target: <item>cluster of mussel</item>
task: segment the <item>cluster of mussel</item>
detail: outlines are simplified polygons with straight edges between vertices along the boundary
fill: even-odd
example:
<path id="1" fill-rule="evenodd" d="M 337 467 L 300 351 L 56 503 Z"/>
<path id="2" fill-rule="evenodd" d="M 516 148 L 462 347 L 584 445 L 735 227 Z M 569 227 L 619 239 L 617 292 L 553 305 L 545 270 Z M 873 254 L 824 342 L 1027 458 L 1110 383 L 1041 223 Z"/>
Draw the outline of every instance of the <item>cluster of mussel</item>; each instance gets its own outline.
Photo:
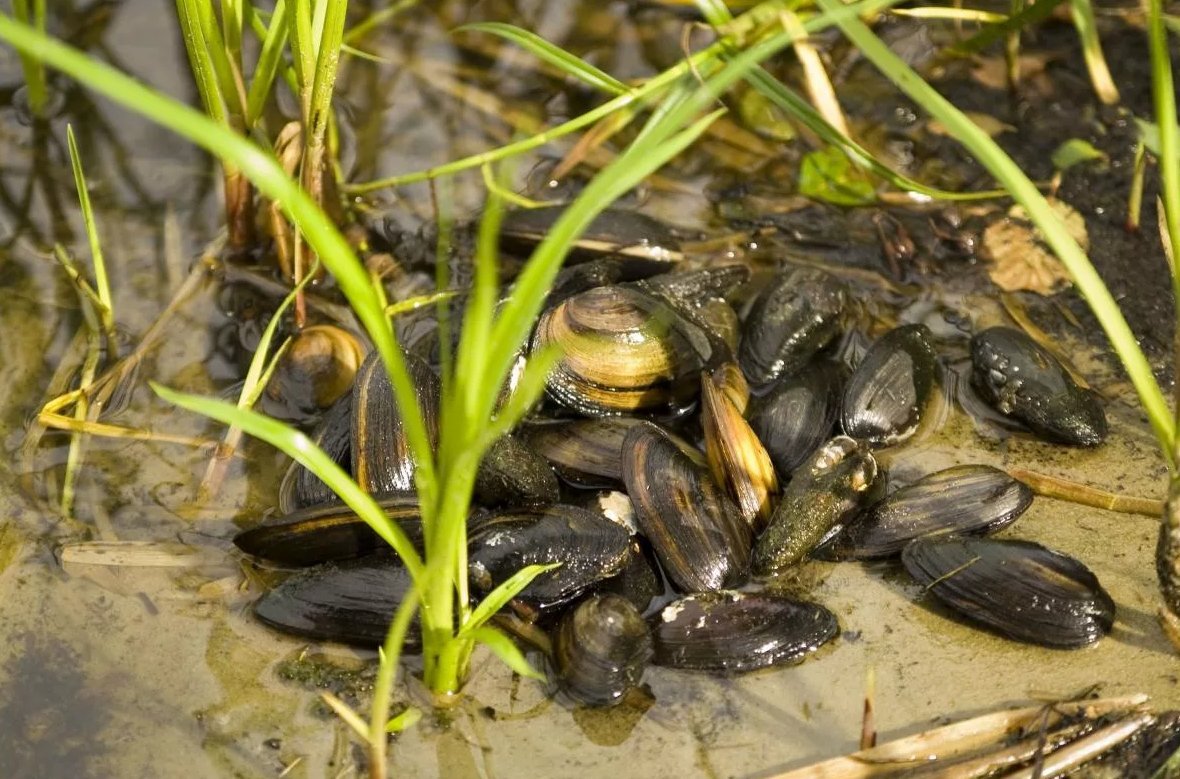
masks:
<path id="1" fill-rule="evenodd" d="M 864 350 L 844 348 L 853 301 L 846 285 L 822 270 L 783 269 L 751 295 L 749 269 L 740 265 L 681 270 L 664 261 L 665 247 L 636 245 L 571 265 L 561 272 L 529 347 L 561 346 L 563 357 L 548 381 L 548 399 L 517 431 L 498 442 L 481 465 L 469 530 L 469 573 L 474 589 L 485 592 L 529 563 L 561 563 L 535 580 L 511 605 L 517 616 L 554 629 L 552 658 L 557 680 L 572 698 L 596 706 L 619 702 L 651 662 L 676 668 L 741 672 L 799 660 L 835 636 L 838 620 L 826 607 L 773 593 L 758 585 L 809 559 L 864 560 L 899 556 L 914 578 L 963 615 L 1015 639 L 1073 648 L 1098 640 L 1113 625 L 1114 603 L 1083 564 L 1034 543 L 982 537 L 1015 521 L 1032 502 L 1031 490 L 995 467 L 962 464 L 889 490 L 873 451 L 903 443 L 920 430 L 939 379 L 940 363 L 931 331 L 921 323 L 897 326 Z M 308 637 L 373 645 L 382 642 L 394 606 L 410 585 L 407 575 L 378 538 L 309 473 L 294 467 L 282 484 L 281 517 L 238 535 L 236 545 L 253 556 L 282 566 L 309 567 L 285 579 L 255 605 L 258 618 L 283 630 Z M 1004 417 L 1046 439 L 1072 445 L 1097 445 L 1107 433 L 1104 413 L 1093 392 L 1079 386 L 1051 353 L 1018 330 L 991 327 L 970 340 L 973 391 Z M 412 538 L 421 536 L 413 493 L 413 466 L 385 370 L 371 356 L 361 368 L 352 392 L 327 411 L 318 442 L 377 497 Z M 419 323 L 402 337 L 429 429 L 437 427 L 438 381 L 430 363 L 438 353 L 437 332 Z M 741 317 L 729 302 L 746 296 Z"/>

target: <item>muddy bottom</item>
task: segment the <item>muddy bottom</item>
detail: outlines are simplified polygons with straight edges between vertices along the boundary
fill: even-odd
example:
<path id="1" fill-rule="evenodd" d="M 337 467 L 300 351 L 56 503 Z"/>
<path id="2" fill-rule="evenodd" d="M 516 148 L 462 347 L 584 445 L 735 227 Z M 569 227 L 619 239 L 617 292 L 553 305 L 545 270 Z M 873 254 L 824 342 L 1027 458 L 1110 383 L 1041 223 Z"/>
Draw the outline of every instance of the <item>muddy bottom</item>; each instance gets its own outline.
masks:
<path id="1" fill-rule="evenodd" d="M 217 172 L 199 155 L 164 132 L 81 93 L 65 90 L 66 111 L 39 133 L 22 123 L 18 107 L 0 107 L 0 375 L 6 390 L 0 401 L 0 689 L 0 777 L 215 776 L 363 776 L 365 756 L 345 726 L 319 702 L 322 689 L 365 709 L 374 666 L 372 654 L 282 636 L 256 623 L 249 610 L 259 584 L 228 539 L 273 511 L 284 459 L 258 444 L 247 446 L 214 499 L 195 505 L 209 450 L 161 441 L 89 438 L 72 520 L 58 514 L 68 439 L 51 431 L 36 448 L 25 445 L 60 364 L 78 364 L 79 311 L 73 289 L 46 252 L 55 240 L 86 257 L 64 144 L 65 121 L 76 124 L 113 276 L 124 349 L 132 348 L 167 304 L 221 224 Z M 937 604 L 894 563 L 807 563 L 780 584 L 824 604 L 839 617 L 839 637 L 800 665 L 729 678 L 650 668 L 642 692 L 611 712 L 577 708 L 540 683 L 513 677 L 495 658 L 477 652 L 469 684 L 457 704 L 393 739 L 390 761 L 398 776 L 764 777 L 857 747 L 867 677 L 875 677 L 877 724 L 883 740 L 1007 704 L 1073 696 L 1096 687 L 1105 695 L 1147 692 L 1157 710 L 1180 708 L 1180 662 L 1158 629 L 1154 552 L 1158 520 L 1040 498 L 1002 537 L 1034 540 L 1081 559 L 1095 573 L 1118 605 L 1114 631 L 1090 648 L 1066 652 L 1025 645 L 977 629 Z M 643 210 L 709 236 L 737 236 L 702 262 L 746 258 L 765 269 L 791 260 L 833 268 L 856 285 L 865 318 L 968 322 L 977 329 L 1004 319 L 984 258 L 926 240 L 927 215 L 900 214 L 913 228 L 920 254 L 898 274 L 883 253 L 871 210 L 793 204 L 779 174 L 799 159 L 797 147 L 774 147 L 776 158 L 740 157 L 716 168 L 715 147 L 664 172 L 680 185 L 644 194 Z M 503 143 L 514 130 L 445 93 L 421 74 L 433 67 L 487 63 L 472 50 L 453 49 L 445 30 L 476 17 L 463 3 L 448 3 L 368 42 L 394 65 L 350 60 L 344 79 L 345 173 L 354 180 L 419 168 Z M 923 473 L 963 462 L 1027 469 L 1133 496 L 1160 497 L 1166 473 L 1147 424 L 1090 320 L 1069 292 L 1052 300 L 1019 297 L 1106 399 L 1111 438 L 1097 450 L 1065 449 L 1018 436 L 996 440 L 953 408 L 906 446 L 881 454 L 887 469 Z M 1077 77 L 1076 43 L 1055 26 L 1034 42 L 1068 65 L 1056 88 L 1093 118 L 1091 139 L 1112 155 L 1106 179 L 1089 169 L 1067 174 L 1060 192 L 1086 219 L 1095 257 L 1164 375 L 1170 304 L 1165 286 L 1148 281 L 1164 268 L 1154 231 L 1128 236 L 1110 213 L 1127 183 L 1126 115 L 1100 113 Z M 222 313 L 234 308 L 215 279 L 205 279 L 167 325 L 167 337 L 142 365 L 127 404 L 108 421 L 148 431 L 218 440 L 223 430 L 156 400 L 145 379 L 205 394 L 232 396 L 254 323 Z M 573 47 L 622 79 L 648 75 L 677 55 L 679 20 L 658 17 L 650 24 L 673 35 L 646 38 L 647 15 L 562 1 L 522 9 L 503 2 L 479 13 L 513 21 Z M 62 21 L 64 33 L 170 93 L 193 96 L 171 10 L 154 3 L 127 0 L 94 22 L 78 12 Z M 486 88 L 507 104 L 517 100 L 551 119 L 589 101 L 586 94 L 527 68 L 516 53 Z M 71 558 L 72 544 L 96 541 L 169 543 L 162 558 Z M 877 111 L 898 121 L 905 104 L 868 78 L 848 86 L 849 111 L 877 96 Z M 428 190 L 414 186 L 379 200 L 376 212 L 428 214 Z M 1051 128 L 1037 155 L 1075 133 L 1033 111 L 998 118 Z M 981 186 L 972 164 L 956 152 L 940 162 L 955 182 Z M 0 48 L 0 93 L 11 96 L 20 78 L 16 56 Z M 457 189 L 459 205 L 475 209 L 480 184 L 476 175 Z M 1117 52 L 1132 49 L 1139 31 L 1115 31 Z M 1139 84 L 1143 73 L 1116 65 L 1116 78 Z M 911 176 L 934 156 L 946 150 L 919 150 Z M 413 683 L 398 690 L 401 703 L 422 700 Z M 1142 85 L 1126 87 L 1135 110 L 1142 112 Z M 1146 205 L 1142 224 L 1154 225 L 1154 207 Z M 551 163 L 569 144 L 544 150 Z"/>

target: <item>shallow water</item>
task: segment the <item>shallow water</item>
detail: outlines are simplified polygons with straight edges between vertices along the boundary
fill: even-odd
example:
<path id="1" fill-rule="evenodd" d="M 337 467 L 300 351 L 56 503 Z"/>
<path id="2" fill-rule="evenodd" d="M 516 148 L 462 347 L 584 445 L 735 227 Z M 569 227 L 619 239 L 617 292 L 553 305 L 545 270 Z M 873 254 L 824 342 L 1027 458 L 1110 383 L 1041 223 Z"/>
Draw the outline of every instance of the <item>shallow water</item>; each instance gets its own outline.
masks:
<path id="1" fill-rule="evenodd" d="M 79 358 L 70 343 L 81 324 L 74 291 L 44 250 L 55 240 L 86 256 L 63 139 L 67 117 L 78 132 L 114 283 L 125 349 L 139 341 L 219 227 L 216 173 L 200 155 L 165 133 L 101 101 L 71 93 L 47 136 L 35 136 L 10 106 L 0 112 L 0 379 L 7 389 L 0 402 L 0 590 L 0 776 L 267 776 L 324 777 L 356 775 L 364 759 L 341 724 L 318 705 L 318 683 L 348 694 L 369 684 L 370 655 L 279 636 L 253 621 L 243 559 L 229 548 L 232 533 L 271 510 L 282 459 L 257 445 L 233 462 L 224 487 L 196 512 L 192 508 L 208 452 L 169 443 L 90 438 L 73 521 L 60 520 L 56 508 L 66 453 L 65 436 L 53 433 L 35 451 L 22 448 L 58 363 Z M 762 776 L 856 747 L 867 673 L 875 673 L 878 727 L 886 737 L 1030 697 L 1067 696 L 1099 683 L 1106 694 L 1147 692 L 1159 708 L 1180 707 L 1177 660 L 1155 625 L 1154 520 L 1041 499 L 1004 536 L 1033 539 L 1078 557 L 1094 570 L 1119 606 L 1115 631 L 1092 648 L 1068 652 L 1026 646 L 974 629 L 931 602 L 895 565 L 810 563 L 784 587 L 805 591 L 838 614 L 843 635 L 800 666 L 729 679 L 652 668 L 646 677 L 652 698 L 607 714 L 549 700 L 542 685 L 512 678 L 497 662 L 479 654 L 463 701 L 439 723 L 426 722 L 394 740 L 390 760 L 401 776 L 432 777 L 551 775 L 679 777 Z M 515 53 L 489 67 L 479 54 L 458 49 L 440 32 L 469 18 L 459 3 L 370 41 L 372 52 L 410 61 L 399 66 L 352 62 L 344 78 L 344 163 L 351 179 L 423 167 L 500 143 L 512 135 L 496 118 L 446 97 L 441 73 L 479 68 L 502 101 L 554 117 L 575 112 L 586 96 L 564 93 Z M 973 461 L 1033 469 L 1129 494 L 1157 496 L 1165 473 L 1144 420 L 1095 336 L 1066 326 L 1052 306 L 1033 306 L 1108 401 L 1112 438 L 1099 450 L 1067 450 L 1016 437 L 1001 443 L 981 436 L 959 413 L 886 459 L 897 473 Z M 142 365 L 130 404 L 109 421 L 155 431 L 218 438 L 219 429 L 154 399 L 145 380 L 212 394 L 228 391 L 238 371 L 216 335 L 229 324 L 208 281 L 168 324 L 164 344 Z M 624 9 L 580 10 L 578 30 L 570 25 L 574 3 L 483 8 L 486 18 L 510 19 L 559 42 L 573 40 L 601 67 L 624 78 L 647 75 L 677 55 L 680 22 Z M 886 314 L 900 298 L 866 217 L 825 208 L 799 222 L 817 234 L 785 228 L 697 255 L 705 261 L 738 252 L 765 266 L 785 251 L 809 262 L 854 265 L 867 317 Z M 716 219 L 709 194 L 746 179 L 760 194 L 780 184 L 793 152 L 765 165 L 757 156 L 714 141 L 706 153 L 677 164 L 644 203 L 645 210 L 714 237 L 734 231 Z M 170 10 L 158 3 L 130 1 L 108 7 L 109 16 L 62 24 L 63 32 L 83 26 L 90 49 L 173 94 L 193 96 Z M 902 316 L 921 319 L 950 306 L 982 326 L 1001 317 L 978 263 L 960 258 L 911 289 L 935 305 L 909 305 Z M 79 540 L 166 541 L 184 545 L 174 568 L 61 563 L 62 546 Z M 750 208 L 787 219 L 799 207 L 782 191 Z M 15 55 L 0 49 L 0 80 L 7 96 L 20 77 Z M 425 186 L 401 192 L 398 208 L 428 214 Z M 475 206 L 473 178 L 456 191 L 460 206 Z M 902 107 L 884 100 L 872 113 L 897 115 Z M 705 167 L 722 155 L 729 169 Z"/>

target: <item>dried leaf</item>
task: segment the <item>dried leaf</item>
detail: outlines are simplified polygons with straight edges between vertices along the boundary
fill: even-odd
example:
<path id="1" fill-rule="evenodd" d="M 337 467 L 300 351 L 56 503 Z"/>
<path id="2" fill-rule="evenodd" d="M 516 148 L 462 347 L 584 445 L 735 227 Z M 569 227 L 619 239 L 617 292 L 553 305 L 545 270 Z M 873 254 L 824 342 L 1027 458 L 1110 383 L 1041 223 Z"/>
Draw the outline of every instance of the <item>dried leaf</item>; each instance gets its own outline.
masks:
<path id="1" fill-rule="evenodd" d="M 988 271 L 992 280 L 1004 291 L 1030 291 L 1049 296 L 1070 284 L 1070 277 L 1064 266 L 1043 242 L 1039 232 L 1028 220 L 1022 208 L 1015 206 L 1004 217 L 988 226 L 983 235 L 983 248 L 992 261 Z M 1051 205 L 1065 223 L 1068 231 L 1084 250 L 1088 250 L 1088 238 L 1083 217 L 1075 210 L 1060 201 L 1051 201 Z"/>

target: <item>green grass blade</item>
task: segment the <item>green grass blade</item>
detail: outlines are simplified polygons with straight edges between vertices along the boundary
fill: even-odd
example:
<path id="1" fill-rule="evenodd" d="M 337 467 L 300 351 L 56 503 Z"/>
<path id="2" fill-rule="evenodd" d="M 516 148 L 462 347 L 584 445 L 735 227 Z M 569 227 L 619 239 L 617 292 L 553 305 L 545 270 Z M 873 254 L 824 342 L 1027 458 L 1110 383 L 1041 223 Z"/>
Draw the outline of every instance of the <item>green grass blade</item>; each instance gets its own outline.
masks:
<path id="1" fill-rule="evenodd" d="M 416 584 L 423 580 L 425 572 L 422 561 L 409 539 L 396 523 L 391 522 L 379 505 L 337 464 L 305 434 L 283 423 L 256 412 L 220 400 L 183 393 L 151 382 L 152 389 L 163 399 L 179 407 L 196 412 L 227 425 L 233 425 L 275 447 L 318 476 L 347 505 L 398 553 Z"/>
<path id="2" fill-rule="evenodd" d="M 475 642 L 484 645 L 515 673 L 523 677 L 544 681 L 545 676 L 533 668 L 513 641 L 501 631 L 486 625 L 472 632 L 471 637 Z"/>
<path id="3" fill-rule="evenodd" d="M 945 126 L 994 177 L 1006 188 L 1039 228 L 1046 241 L 1069 271 L 1076 285 L 1095 313 L 1135 387 L 1156 436 L 1170 461 L 1175 433 L 1175 422 L 1149 365 L 1115 301 L 1086 256 L 1034 184 L 988 135 L 905 64 L 856 17 L 844 16 L 837 22 L 850 41 L 905 93 Z M 817 0 L 820 6 L 829 11 L 840 8 L 838 0 Z"/>
<path id="4" fill-rule="evenodd" d="M 347 7 L 347 0 L 323 0 L 318 7 L 322 17 L 317 38 L 316 61 L 311 97 L 311 127 L 304 130 L 310 132 L 316 143 L 322 143 L 331 109 L 331 101 L 337 73 Z"/>
<path id="5" fill-rule="evenodd" d="M 988 26 L 963 42 L 952 45 L 947 49 L 947 53 L 954 56 L 964 56 L 981 51 L 996 42 L 1006 38 L 1009 34 L 1033 27 L 1051 16 L 1057 6 L 1067 0 L 1038 0 L 1038 2 L 1029 4 L 1019 13 L 1010 16 L 1002 23 Z"/>
<path id="6" fill-rule="evenodd" d="M 370 716 L 369 737 L 370 760 L 379 765 L 384 765 L 387 729 L 390 723 L 389 713 L 393 688 L 401 650 L 410 625 L 420 600 L 420 592 L 416 588 L 398 604 L 381 652 L 377 676 L 374 683 L 373 700 Z"/>
<path id="7" fill-rule="evenodd" d="M 107 268 L 98 232 L 97 222 L 94 215 L 86 181 L 72 126 L 67 123 L 67 144 L 74 179 L 91 254 L 95 278 L 95 291 L 101 304 L 99 311 L 101 319 L 101 329 L 109 343 L 113 343 L 115 313 Z"/>
<path id="8" fill-rule="evenodd" d="M 1071 13 L 1083 47 L 1083 54 L 1094 90 L 1102 102 L 1108 105 L 1118 104 L 1120 98 L 1104 56 L 1097 30 L 1093 7 L 1090 0 L 1070 0 Z"/>
<path id="9" fill-rule="evenodd" d="M 272 91 L 275 79 L 282 62 L 282 58 L 289 33 L 286 0 L 277 0 L 265 36 L 262 41 L 258 59 L 248 90 L 246 112 L 246 128 L 253 128 L 261 116 L 268 98 Z"/>
<path id="10" fill-rule="evenodd" d="M 1173 256 L 1180 257 L 1180 129 L 1177 125 L 1177 112 L 1174 81 L 1171 68 L 1169 47 L 1162 19 L 1162 0 L 1149 0 L 1149 45 L 1152 70 L 1152 90 L 1156 122 L 1155 126 L 1162 183 L 1161 189 L 1165 208 L 1165 220 L 1169 241 L 1172 245 Z M 1174 271 L 1173 275 L 1180 277 L 1180 272 Z"/>
<path id="11" fill-rule="evenodd" d="M 22 53 L 20 59 L 25 82 L 29 108 L 34 117 L 43 118 L 44 111 L 48 98 L 48 89 L 44 66 L 34 58 Z M 46 21 L 45 0 L 34 0 L 34 7 L 30 9 L 29 0 L 13 0 L 12 8 L 15 18 L 44 32 Z"/>
<path id="12" fill-rule="evenodd" d="M 226 106 L 205 35 L 203 26 L 200 21 L 198 6 L 201 0 L 176 0 L 177 14 L 190 64 L 192 74 L 204 107 L 209 116 L 223 124 L 228 123 Z"/>
<path id="13" fill-rule="evenodd" d="M 472 611 L 468 620 L 455 635 L 455 639 L 460 641 L 471 639 L 477 630 L 481 627 L 522 591 L 538 576 L 545 572 L 560 567 L 559 563 L 543 565 L 529 565 L 518 571 L 492 590 Z"/>
<path id="14" fill-rule="evenodd" d="M 567 75 L 579 80 L 592 87 L 616 96 L 626 94 L 629 90 L 626 85 L 598 68 L 531 32 L 510 24 L 495 22 L 482 22 L 463 25 L 454 29 L 454 33 L 471 32 L 483 32 L 498 36 L 516 44 Z"/>

